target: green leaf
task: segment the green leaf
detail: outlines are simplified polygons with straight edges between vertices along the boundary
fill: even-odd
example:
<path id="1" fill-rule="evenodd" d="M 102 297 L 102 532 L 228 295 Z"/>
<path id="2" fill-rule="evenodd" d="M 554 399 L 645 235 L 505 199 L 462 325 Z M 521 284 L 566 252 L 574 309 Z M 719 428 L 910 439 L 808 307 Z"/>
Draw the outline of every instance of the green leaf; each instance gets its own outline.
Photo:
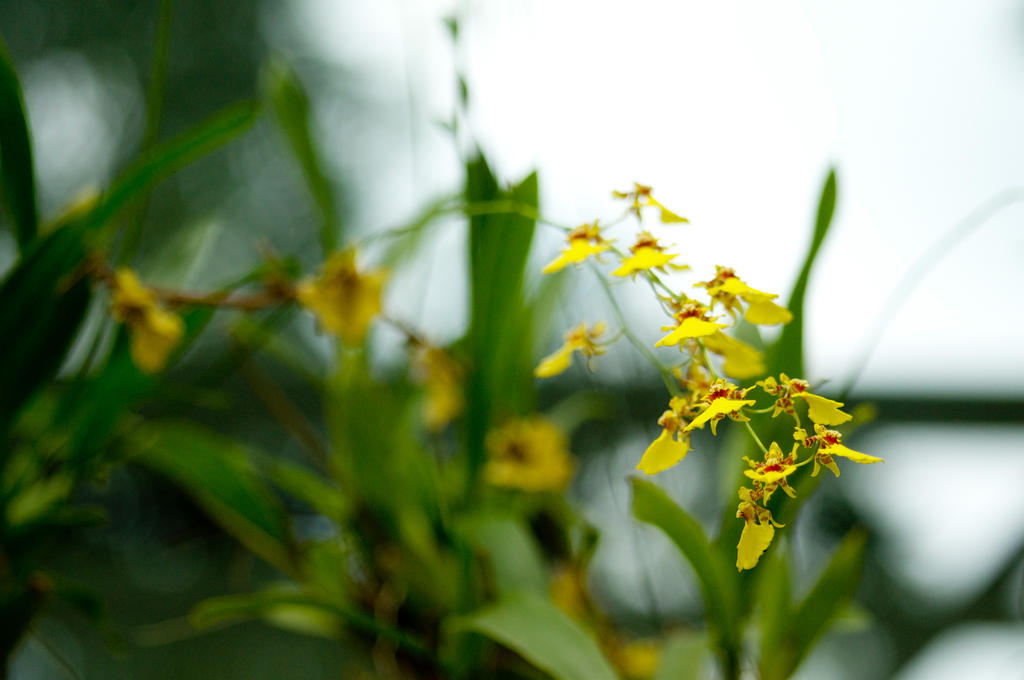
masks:
<path id="1" fill-rule="evenodd" d="M 702 592 L 705 608 L 705 615 L 713 640 L 719 647 L 719 651 L 729 657 L 738 654 L 740 631 L 738 621 L 738 585 L 735 570 L 709 542 L 699 524 L 665 494 L 663 490 L 651 483 L 637 478 L 632 478 L 633 496 L 633 514 L 638 519 L 658 527 L 673 541 L 693 568 Z"/>
<path id="2" fill-rule="evenodd" d="M 781 372 L 786 372 L 792 376 L 804 376 L 803 350 L 804 330 L 804 299 L 812 268 L 832 221 L 837 195 L 836 172 L 832 169 L 828 173 L 821 192 L 812 238 L 801 268 L 786 306 L 793 314 L 793 320 L 784 326 L 778 341 L 773 345 L 769 358 L 768 375 L 776 375 Z"/>
<path id="3" fill-rule="evenodd" d="M 38 221 L 32 152 L 21 87 L 13 64 L 2 41 L 0 41 L 0 178 L 4 203 L 13 226 L 17 244 L 22 251 L 36 236 L 38 229 Z"/>
<path id="4" fill-rule="evenodd" d="M 320 211 L 323 220 L 320 231 L 321 242 L 324 253 L 329 254 L 337 248 L 340 226 L 340 219 L 331 185 L 324 172 L 314 144 L 310 128 L 310 110 L 307 94 L 292 67 L 281 58 L 273 58 L 266 63 L 263 74 L 263 91 L 275 114 L 277 120 L 302 171 L 313 199 Z"/>
<path id="5" fill-rule="evenodd" d="M 541 595 L 547 593 L 548 577 L 540 547 L 521 519 L 513 516 L 489 515 L 469 516 L 460 528 L 474 548 L 488 556 L 498 594 L 507 595 L 516 592 L 527 591 Z"/>
<path id="6" fill-rule="evenodd" d="M 772 658 L 782 646 L 783 641 L 786 637 L 793 618 L 793 607 L 790 582 L 790 572 L 785 545 L 780 545 L 762 558 L 757 571 L 757 596 L 760 614 L 761 652 L 761 663 L 765 666 L 773 665 Z"/>
<path id="7" fill-rule="evenodd" d="M 496 605 L 475 614 L 458 619 L 456 625 L 480 632 L 496 642 L 515 651 L 536 667 L 548 673 L 557 680 L 614 680 L 617 676 L 592 635 L 550 602 L 537 595 L 520 594 L 501 601 Z"/>
<path id="8" fill-rule="evenodd" d="M 258 112 L 258 106 L 254 103 L 241 103 L 226 108 L 180 136 L 156 147 L 118 177 L 106 193 L 92 216 L 98 225 L 105 225 L 118 216 L 122 209 L 134 199 L 143 196 L 156 184 L 192 162 L 210 153 L 235 138 L 252 124 Z"/>
<path id="9" fill-rule="evenodd" d="M 432 657 L 430 650 L 423 642 L 399 629 L 378 621 L 366 614 L 343 605 L 325 600 L 293 589 L 283 587 L 254 593 L 222 596 L 208 599 L 196 606 L 190 614 L 190 620 L 195 627 L 202 628 L 255 618 L 264 618 L 275 625 L 309 633 L 326 634 L 332 629 L 327 619 L 332 618 L 349 628 L 369 635 L 372 640 L 380 638 L 387 639 L 406 651 L 421 657 Z"/>
<path id="10" fill-rule="evenodd" d="M 855 531 L 846 536 L 811 590 L 789 618 L 785 636 L 769 656 L 761 657 L 761 675 L 764 680 L 781 680 L 792 675 L 819 637 L 823 635 L 832 621 L 844 611 L 855 594 L 860 580 L 866 537 L 863 532 Z"/>
<path id="11" fill-rule="evenodd" d="M 709 651 L 707 635 L 689 632 L 672 636 L 664 646 L 659 664 L 653 680 L 697 680 L 705 663 L 705 658 Z"/>
<path id="12" fill-rule="evenodd" d="M 146 427 L 132 432 L 130 438 L 138 449 L 136 460 L 166 477 L 184 489 L 229 533 L 255 553 L 286 573 L 292 573 L 293 546 L 286 514 L 277 499 L 261 480 L 243 449 L 232 441 L 197 426 L 182 422 Z"/>
<path id="13" fill-rule="evenodd" d="M 484 440 L 495 412 L 522 413 L 532 407 L 532 356 L 530 318 L 523 305 L 523 282 L 525 266 L 535 228 L 535 221 L 516 213 L 478 214 L 470 217 L 469 238 L 471 308 L 468 343 L 472 372 L 467 383 L 467 444 L 469 471 L 467 482 L 470 489 L 475 488 L 477 473 L 485 457 Z M 509 200 L 536 209 L 538 198 L 537 175 L 533 173 L 510 191 L 501 191 L 485 159 L 479 155 L 467 165 L 466 201 L 470 203 Z"/>
<path id="14" fill-rule="evenodd" d="M 0 432 L 4 429 L 33 394 L 55 375 L 70 347 L 86 312 L 91 294 L 88 276 L 78 270 L 86 254 L 83 242 L 86 231 L 84 223 L 76 222 L 62 227 L 35 241 L 0 286 L 0 358 Z"/>

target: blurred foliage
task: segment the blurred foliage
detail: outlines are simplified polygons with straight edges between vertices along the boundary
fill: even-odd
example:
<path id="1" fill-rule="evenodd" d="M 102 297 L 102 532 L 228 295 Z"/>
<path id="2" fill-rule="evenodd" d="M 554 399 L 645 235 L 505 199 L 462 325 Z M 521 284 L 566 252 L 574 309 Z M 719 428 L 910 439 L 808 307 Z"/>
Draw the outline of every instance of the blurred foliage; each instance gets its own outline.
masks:
<path id="1" fill-rule="evenodd" d="M 363 344 L 324 338 L 294 304 L 294 285 L 340 247 L 375 245 L 350 223 L 356 193 L 318 143 L 312 84 L 345 77 L 314 61 L 274 53 L 259 36 L 262 3 L 11 1 L 0 2 L 7 48 L 0 47 L 0 172 L 12 262 L 0 284 L 0 652 L 28 677 L 47 671 L 19 668 L 18 655 L 36 644 L 62 674 L 79 673 L 48 639 L 64 625 L 75 630 L 61 639 L 87 641 L 132 658 L 134 677 L 281 677 L 408 677 L 581 679 L 735 677 L 754 667 L 763 679 L 790 677 L 837 621 L 850 617 L 863 569 L 866 583 L 859 599 L 898 642 L 896 665 L 904 663 L 935 633 L 959 619 L 921 621 L 881 600 L 893 581 L 878 562 L 869 520 L 827 495 L 832 551 L 816 576 L 796 581 L 807 569 L 784 542 L 776 541 L 755 573 L 737 573 L 732 563 L 742 527 L 734 515 L 738 460 L 751 446 L 736 426 L 722 447 L 719 496 L 700 515 L 678 504 L 662 486 L 631 479 L 633 516 L 661 531 L 689 566 L 674 574 L 677 584 L 696 579 L 703 611 L 660 617 L 656 606 L 617 613 L 587 577 L 600 535 L 572 493 L 526 493 L 492 483 L 489 472 L 500 426 L 545 411 L 579 441 L 609 435 L 588 448 L 610 447 L 631 424 L 612 412 L 632 396 L 612 385 L 587 396 L 576 383 L 538 393 L 531 373 L 563 284 L 558 275 L 543 282 L 527 267 L 539 214 L 537 174 L 510 183 L 497 175 L 475 147 L 465 160 L 463 185 L 388 234 L 376 260 L 399 269 L 421 251 L 428 228 L 453 215 L 466 230 L 467 325 L 462 337 L 442 348 L 384 308 L 380 321 L 404 342 L 398 360 L 383 351 L 378 330 Z M 21 73 L 36 61 L 72 55 L 129 66 L 123 78 L 147 86 L 139 135 L 128 126 L 113 136 L 116 172 L 96 179 L 104 189 L 77 199 L 38 185 Z M 111 265 L 130 264 L 160 280 L 162 301 L 182 315 L 185 335 L 160 372 L 141 372 L 131 358 L 133 323 L 113 324 L 108 314 Z M 825 179 L 810 243 L 788 304 L 795 318 L 768 349 L 766 374 L 803 373 L 803 299 L 837 201 L 836 176 Z M 137 580 L 147 569 L 168 579 L 203 572 L 173 593 L 124 586 L 128 561 Z M 1019 552 L 966 613 L 998 617 L 999 588 L 1012 578 Z M 451 422 L 427 427 L 424 411 L 435 398 L 448 398 Z M 163 572 L 144 556 L 154 542 L 175 556 Z M 220 261 L 197 276 L 194 261 L 213 244 Z M 460 76 L 455 130 L 473 95 Z M 788 525 L 799 505 L 784 498 L 775 513 Z M 245 666 L 246 655 L 261 647 L 275 661 Z M 176 666 L 165 655 L 186 650 L 206 650 Z M 717 538 L 708 539 L 708 516 L 723 515 Z M 212 233 L 210 218 L 232 223 L 227 235 Z M 796 488 L 802 500 L 818 483 L 808 478 Z M 430 351 L 440 351 L 451 363 L 427 363 Z M 363 107 L 353 86 L 347 104 Z M 198 281 L 209 293 L 183 290 Z M 301 667 L 304 655 L 324 665 Z M 572 429 L 600 420 L 589 433 Z"/>

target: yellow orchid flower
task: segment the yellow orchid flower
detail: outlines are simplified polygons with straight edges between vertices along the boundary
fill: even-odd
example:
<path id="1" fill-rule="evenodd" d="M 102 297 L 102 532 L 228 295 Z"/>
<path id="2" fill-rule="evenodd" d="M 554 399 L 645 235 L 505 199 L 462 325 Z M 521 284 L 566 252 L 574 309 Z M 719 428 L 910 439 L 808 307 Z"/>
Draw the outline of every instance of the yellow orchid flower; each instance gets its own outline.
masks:
<path id="1" fill-rule="evenodd" d="M 665 266 L 670 266 L 677 271 L 688 269 L 687 265 L 675 265 L 670 262 L 678 255 L 664 252 L 664 247 L 659 244 L 657 239 L 647 231 L 641 231 L 637 238 L 636 243 L 630 248 L 631 255 L 623 259 L 620 267 L 612 272 L 613 276 L 623 277 L 633 275 L 637 272 L 655 269 L 663 271 Z"/>
<path id="2" fill-rule="evenodd" d="M 596 255 L 611 249 L 610 242 L 605 240 L 600 233 L 597 222 L 590 224 L 584 224 L 572 230 L 567 236 L 568 247 L 557 257 L 543 268 L 542 273 L 548 274 L 560 271 L 570 264 L 579 264 L 591 256 Z"/>
<path id="3" fill-rule="evenodd" d="M 783 372 L 777 382 L 772 376 L 756 383 L 770 395 L 776 397 L 772 418 L 783 412 L 792 416 L 799 427 L 800 419 L 793 404 L 793 398 L 802 399 L 808 406 L 808 416 L 814 423 L 824 425 L 838 425 L 851 420 L 853 416 L 840 410 L 844 403 L 809 392 L 809 383 L 801 379 L 791 379 Z"/>
<path id="4" fill-rule="evenodd" d="M 705 347 L 710 351 L 724 357 L 723 370 L 728 376 L 738 379 L 744 379 L 761 375 L 766 371 L 763 353 L 749 345 L 720 331 L 718 331 L 703 339 Z"/>
<path id="5" fill-rule="evenodd" d="M 596 339 L 606 331 L 606 323 L 598 322 L 588 329 L 584 323 L 580 323 L 565 334 L 565 342 L 559 349 L 542 359 L 534 371 L 534 375 L 539 378 L 551 377 L 559 374 L 568 369 L 571 364 L 572 353 L 577 350 L 586 357 L 588 361 L 594 357 L 603 354 L 604 350 L 602 346 L 596 343 Z"/>
<path id="6" fill-rule="evenodd" d="M 884 462 L 884 459 L 850 449 L 841 443 L 842 434 L 837 431 L 828 429 L 819 424 L 814 424 L 815 435 L 809 437 L 803 428 L 797 428 L 794 433 L 794 438 L 808 448 L 820 445 L 815 453 L 814 467 L 811 476 L 816 476 L 820 471 L 821 466 L 828 468 L 837 477 L 841 474 L 834 460 L 836 456 L 842 457 L 857 463 L 866 464 Z"/>
<path id="7" fill-rule="evenodd" d="M 114 273 L 111 293 L 112 311 L 115 318 L 128 326 L 131 335 L 130 352 L 133 361 L 140 370 L 149 373 L 160 371 L 165 365 L 170 352 L 178 345 L 184 333 L 184 323 L 181 318 L 159 306 L 155 292 L 142 285 L 132 269 L 123 268 Z"/>
<path id="8" fill-rule="evenodd" d="M 364 341 L 370 322 L 381 311 L 381 295 L 386 276 L 382 271 L 364 272 L 357 270 L 354 250 L 346 250 L 331 255 L 315 277 L 301 281 L 296 287 L 295 295 L 299 303 L 314 314 L 322 327 L 329 332 L 338 335 L 347 345 L 359 345 Z"/>
<path id="9" fill-rule="evenodd" d="M 560 430 L 547 420 L 539 416 L 511 421 L 500 428 L 487 433 L 486 444 L 489 458 L 484 470 L 485 477 L 491 485 L 520 489 L 527 492 L 559 491 L 569 483 L 573 473 L 573 465 L 568 451 L 566 438 Z"/>
<path id="10" fill-rule="evenodd" d="M 634 190 L 626 192 L 613 191 L 613 197 L 621 199 L 630 200 L 632 204 L 629 209 L 636 215 L 638 219 L 642 219 L 641 209 L 645 207 L 657 207 L 659 211 L 659 218 L 662 223 L 689 223 L 688 219 L 675 213 L 653 198 L 651 187 L 634 182 Z"/>
<path id="11" fill-rule="evenodd" d="M 779 295 L 764 292 L 752 287 L 737 277 L 733 269 L 716 265 L 716 276 L 709 281 L 696 283 L 695 286 L 705 288 L 712 300 L 712 307 L 717 303 L 722 305 L 726 310 L 735 317 L 740 308 L 739 300 L 743 300 L 748 305 L 744 318 L 751 323 L 761 325 L 772 325 L 789 323 L 793 318 L 790 311 L 772 301 Z"/>
<path id="12" fill-rule="evenodd" d="M 755 405 L 755 400 L 745 399 L 747 389 L 740 389 L 732 384 L 720 379 L 715 381 L 704 398 L 705 408 L 683 429 L 687 432 L 695 428 L 701 428 L 710 421 L 712 433 L 717 435 L 716 428 L 718 422 L 728 416 L 734 420 L 743 421 L 749 419 L 740 412 L 743 407 Z"/>
<path id="13" fill-rule="evenodd" d="M 784 526 L 774 521 L 769 510 L 757 504 L 760 497 L 758 493 L 742 486 L 739 490 L 740 502 L 735 516 L 744 520 L 744 526 L 737 547 L 737 569 L 741 571 L 751 569 L 755 567 L 763 553 L 768 547 L 773 539 L 776 527 Z"/>
<path id="14" fill-rule="evenodd" d="M 674 317 L 677 325 L 673 327 L 662 327 L 663 331 L 671 331 L 668 335 L 655 342 L 655 347 L 666 346 L 674 346 L 683 340 L 709 336 L 717 332 L 722 328 L 726 328 L 728 324 L 719 324 L 707 316 L 708 308 L 695 302 L 691 301 L 680 306 Z"/>
<path id="15" fill-rule="evenodd" d="M 744 457 L 751 469 L 745 470 L 743 474 L 754 482 L 755 489 L 760 493 L 762 498 L 767 501 L 778 487 L 791 497 L 795 499 L 796 495 L 789 485 L 786 478 L 797 470 L 796 460 L 799 444 L 794 444 L 792 450 L 788 455 L 784 455 L 777 443 L 772 442 L 762 461 L 753 461 L 748 458 Z"/>
<path id="16" fill-rule="evenodd" d="M 657 422 L 663 429 L 659 436 L 648 446 L 636 468 L 647 475 L 654 475 L 672 467 L 685 458 L 691 447 L 689 433 L 684 427 L 683 412 L 689 412 L 688 403 L 683 398 L 675 397 L 670 402 L 670 409 L 665 411 Z"/>
<path id="17" fill-rule="evenodd" d="M 438 432 L 463 412 L 465 403 L 462 385 L 463 372 L 461 366 L 444 351 L 433 347 L 421 347 L 414 357 L 413 369 L 418 380 L 424 384 L 426 396 L 423 408 L 423 420 L 426 427 L 430 432 Z"/>

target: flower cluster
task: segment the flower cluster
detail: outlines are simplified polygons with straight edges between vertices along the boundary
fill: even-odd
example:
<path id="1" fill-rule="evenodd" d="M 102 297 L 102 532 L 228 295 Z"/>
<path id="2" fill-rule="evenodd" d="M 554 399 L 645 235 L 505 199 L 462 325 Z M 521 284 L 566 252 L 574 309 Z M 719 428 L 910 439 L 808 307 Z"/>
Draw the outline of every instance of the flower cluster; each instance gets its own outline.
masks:
<path id="1" fill-rule="evenodd" d="M 843 403 L 812 392 L 807 381 L 780 374 L 743 386 L 732 382 L 762 378 L 768 369 L 762 352 L 726 331 L 738 323 L 771 326 L 790 323 L 794 315 L 776 302 L 778 295 L 760 290 L 747 283 L 730 267 L 716 266 L 713 278 L 695 283 L 700 299 L 668 285 L 666 275 L 688 269 L 642 225 L 645 208 L 657 208 L 662 224 L 688 222 L 653 198 L 651 188 L 637 183 L 633 191 L 615 192 L 616 197 L 628 201 L 627 215 L 634 215 L 642 226 L 629 252 L 620 251 L 594 222 L 569 231 L 567 248 L 544 270 L 547 274 L 598 256 L 615 257 L 618 263 L 610 276 L 646 279 L 670 320 L 653 346 L 677 348 L 683 357 L 668 368 L 643 347 L 643 352 L 669 380 L 673 392 L 666 409 L 656 421 L 661 431 L 642 455 L 636 468 L 647 475 L 659 474 L 681 462 L 692 450 L 691 433 L 707 425 L 714 436 L 721 421 L 728 420 L 742 424 L 762 455 L 760 460 L 747 459 L 746 481 L 738 490 L 737 518 L 744 522 L 737 548 L 736 567 L 741 570 L 753 568 L 774 537 L 775 529 L 782 526 L 774 518 L 768 502 L 779 488 L 790 497 L 797 495 L 788 479 L 807 463 L 813 463 L 813 477 L 823 465 L 838 476 L 837 456 L 857 463 L 874 463 L 882 460 L 844 447 L 839 432 L 827 428 L 848 423 L 853 418 L 842 410 Z M 600 323 L 590 331 L 582 323 L 567 334 L 565 344 L 542 361 L 535 372 L 538 377 L 551 377 L 569 368 L 574 350 L 590 359 L 604 350 L 595 340 Z M 774 418 L 782 414 L 794 418 L 794 442 L 788 453 L 774 440 L 765 446 L 752 426 L 751 417 Z M 811 423 L 814 435 L 803 428 L 805 420 Z M 758 404 L 758 398 L 768 397 L 769 403 Z M 634 338 L 623 328 L 621 334 Z"/>

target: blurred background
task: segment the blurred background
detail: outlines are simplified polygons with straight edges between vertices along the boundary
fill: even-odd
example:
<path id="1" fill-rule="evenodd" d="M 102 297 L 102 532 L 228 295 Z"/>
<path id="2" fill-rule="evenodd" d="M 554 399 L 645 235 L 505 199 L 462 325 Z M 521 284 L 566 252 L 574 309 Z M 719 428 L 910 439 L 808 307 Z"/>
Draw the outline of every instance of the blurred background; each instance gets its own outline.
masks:
<path id="1" fill-rule="evenodd" d="M 756 288 L 787 294 L 807 241 L 822 178 L 835 165 L 840 183 L 836 221 L 811 281 L 806 317 L 809 379 L 833 394 L 852 384 L 851 403 L 873 403 L 878 416 L 852 439 L 855 448 L 886 458 L 886 465 L 845 471 L 842 484 L 823 484 L 790 537 L 810 574 L 847 527 L 860 522 L 872 530 L 859 610 L 801 669 L 801 678 L 1024 678 L 1024 341 L 1020 291 L 1024 284 L 1024 4 L 1016 0 L 925 2 L 638 2 L 629 4 L 555 0 L 485 2 L 297 0 L 273 2 L 175 0 L 160 129 L 146 130 L 146 100 L 160 3 L 111 0 L 0 0 L 0 30 L 23 80 L 44 215 L 53 215 L 84 187 L 106 184 L 150 140 L 170 137 L 232 102 L 259 97 L 261 70 L 269 58 L 282 55 L 295 67 L 310 96 L 315 137 L 338 195 L 346 240 L 407 223 L 439 196 L 460 192 L 467 139 L 477 140 L 504 181 L 539 169 L 543 215 L 570 224 L 619 214 L 609 192 L 640 181 L 693 223 L 657 232 L 693 267 L 678 283 L 709 279 L 715 264 L 732 266 Z M 111 631 L 100 633 L 70 612 L 53 611 L 22 647 L 15 678 L 328 678 L 345 648 L 251 624 L 199 635 L 183 618 L 199 599 L 271 577 L 174 489 L 140 469 L 124 468 L 91 492 L 111 511 L 112 525 L 67 548 L 54 568 L 99 593 L 109 603 Z M 150 282 L 197 288 L 214 286 L 248 270 L 268 249 L 316 264 L 315 208 L 279 133 L 265 116 L 246 136 L 160 185 L 149 207 L 137 266 Z M 581 391 L 612 400 L 616 420 L 584 428 L 572 443 L 582 465 L 572 495 L 603 533 L 590 584 L 605 608 L 620 620 L 692 620 L 699 615 L 699 595 L 678 585 L 686 567 L 659 533 L 630 519 L 625 481 L 655 430 L 665 388 L 629 346 L 619 346 L 591 374 L 579 369 L 542 393 L 547 404 Z M 461 336 L 466 325 L 464 232 L 456 219 L 430 230 L 424 250 L 389 286 L 387 306 L 441 343 Z M 231 377 L 215 409 L 203 403 L 204 393 L 168 396 L 168 405 L 285 456 L 298 445 L 249 398 L 245 378 Z M 716 512 L 697 456 L 657 478 L 678 500 L 712 525 Z M 610 317 L 600 290 L 585 270 L 561 299 L 561 325 Z M 636 286 L 616 289 L 633 329 L 653 341 L 661 321 L 657 305 Z M 227 329 L 213 327 L 178 371 L 200 379 L 213 353 L 228 346 Z M 308 370 L 316 371 L 328 351 L 309 326 L 296 325 L 287 337 Z M 470 107 L 456 140 L 449 128 L 459 97 L 458 73 L 465 77 Z M 561 233 L 538 231 L 537 265 L 559 248 Z M 275 375 L 314 414 L 318 398 Z M 402 338 L 379 328 L 375 340 L 398 351 Z M 3 230 L 0 263 L 6 269 L 16 252 Z M 561 329 L 553 329 L 540 354 L 557 347 Z M 458 17 L 457 41 L 444 20 Z M 699 441 L 696 448 L 710 458 L 713 444 Z"/>

